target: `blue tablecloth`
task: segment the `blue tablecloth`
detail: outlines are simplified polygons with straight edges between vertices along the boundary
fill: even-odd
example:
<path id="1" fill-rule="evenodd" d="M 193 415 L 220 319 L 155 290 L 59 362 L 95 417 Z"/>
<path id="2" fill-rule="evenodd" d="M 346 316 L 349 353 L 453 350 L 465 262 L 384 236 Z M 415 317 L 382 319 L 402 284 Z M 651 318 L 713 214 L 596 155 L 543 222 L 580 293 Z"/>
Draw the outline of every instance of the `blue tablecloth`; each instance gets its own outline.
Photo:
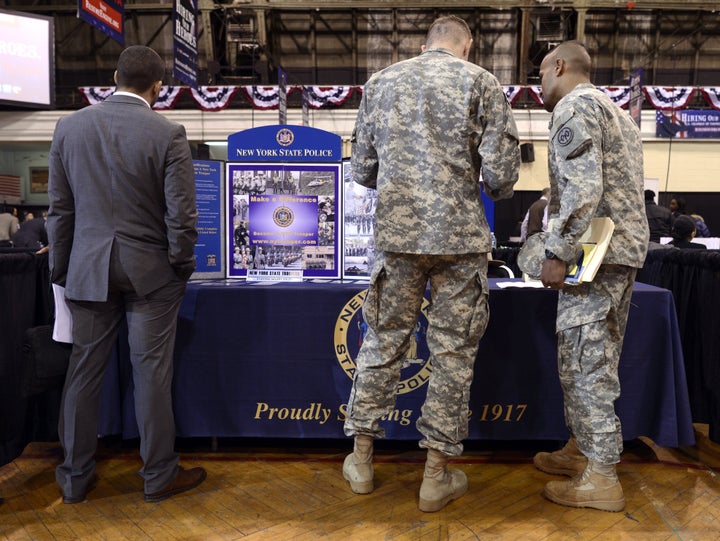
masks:
<path id="1" fill-rule="evenodd" d="M 355 358 L 362 336 L 360 309 L 365 283 L 250 283 L 222 280 L 191 283 L 181 309 L 176 348 L 174 399 L 177 433 L 181 437 L 223 437 L 340 438 Z M 566 439 L 561 390 L 557 375 L 555 323 L 557 292 L 541 289 L 497 288 L 497 281 L 491 280 L 491 320 L 479 349 L 471 395 L 470 439 Z M 622 394 L 616 405 L 626 441 L 644 435 L 663 446 L 692 445 L 694 440 L 680 339 L 672 294 L 666 290 L 636 282 L 620 367 Z M 415 425 L 424 396 L 429 369 L 423 331 L 426 320 L 419 318 L 417 352 L 411 352 L 403 370 L 396 409 L 384 424 L 390 439 L 418 439 Z M 100 433 L 137 437 L 127 345 L 121 342 L 116 357 L 109 366 L 103 393 Z"/>

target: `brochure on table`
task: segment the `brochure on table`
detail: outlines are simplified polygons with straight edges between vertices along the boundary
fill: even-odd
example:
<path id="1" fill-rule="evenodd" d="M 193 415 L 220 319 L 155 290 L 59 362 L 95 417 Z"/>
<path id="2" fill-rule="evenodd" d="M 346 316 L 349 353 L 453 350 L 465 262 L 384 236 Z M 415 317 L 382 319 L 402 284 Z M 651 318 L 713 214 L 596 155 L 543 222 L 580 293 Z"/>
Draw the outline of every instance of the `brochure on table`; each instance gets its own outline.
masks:
<path id="1" fill-rule="evenodd" d="M 288 125 L 272 125 L 242 131 L 228 136 L 227 188 L 227 276 L 278 281 L 311 278 L 339 278 L 341 274 L 340 256 L 341 222 L 336 216 L 342 216 L 340 191 L 341 171 L 341 140 L 339 136 L 316 128 Z"/>

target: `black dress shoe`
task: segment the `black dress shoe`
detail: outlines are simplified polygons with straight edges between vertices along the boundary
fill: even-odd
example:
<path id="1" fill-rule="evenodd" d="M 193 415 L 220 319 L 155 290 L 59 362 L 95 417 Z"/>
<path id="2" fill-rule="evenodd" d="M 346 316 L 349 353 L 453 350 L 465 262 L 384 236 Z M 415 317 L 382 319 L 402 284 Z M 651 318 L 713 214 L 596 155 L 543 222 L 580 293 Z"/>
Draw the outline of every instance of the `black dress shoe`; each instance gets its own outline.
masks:
<path id="1" fill-rule="evenodd" d="M 67 496 L 63 495 L 62 501 L 66 504 L 75 504 L 84 502 L 87 498 L 87 493 L 94 489 L 97 483 L 98 479 L 97 474 L 92 474 L 87 488 L 85 492 L 77 496 Z"/>
<path id="2" fill-rule="evenodd" d="M 166 499 L 172 496 L 194 488 L 204 481 L 207 475 L 205 470 L 201 467 L 198 467 L 186 470 L 181 466 L 174 481 L 164 489 L 150 494 L 145 493 L 144 498 L 146 502 L 158 502 Z"/>

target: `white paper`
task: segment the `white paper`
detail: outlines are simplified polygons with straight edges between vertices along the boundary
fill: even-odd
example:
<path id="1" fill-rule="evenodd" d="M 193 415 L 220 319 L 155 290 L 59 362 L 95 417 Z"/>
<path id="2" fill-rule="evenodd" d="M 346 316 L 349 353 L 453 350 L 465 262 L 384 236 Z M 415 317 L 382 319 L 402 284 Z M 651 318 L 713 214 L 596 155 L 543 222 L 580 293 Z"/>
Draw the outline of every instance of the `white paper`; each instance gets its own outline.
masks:
<path id="1" fill-rule="evenodd" d="M 73 326 L 72 317 L 65 299 L 65 288 L 56 284 L 52 284 L 55 304 L 55 319 L 53 331 L 53 340 L 66 343 L 72 343 L 72 328 Z"/>

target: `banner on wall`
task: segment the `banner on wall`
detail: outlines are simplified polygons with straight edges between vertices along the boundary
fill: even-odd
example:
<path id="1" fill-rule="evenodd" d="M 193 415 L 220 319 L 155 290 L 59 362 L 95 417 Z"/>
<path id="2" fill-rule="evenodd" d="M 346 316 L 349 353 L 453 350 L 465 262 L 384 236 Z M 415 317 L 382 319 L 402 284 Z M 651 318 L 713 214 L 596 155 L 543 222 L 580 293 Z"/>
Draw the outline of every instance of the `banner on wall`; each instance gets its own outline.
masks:
<path id="1" fill-rule="evenodd" d="M 340 184 L 341 180 L 341 139 L 337 135 L 317 129 L 299 126 L 278 125 L 255 128 L 232 134 L 228 137 L 227 192 L 227 276 L 275 280 L 315 278 L 339 278 L 341 274 L 340 261 L 341 221 L 335 217 L 341 215 Z"/>
<path id="2" fill-rule="evenodd" d="M 716 138 L 720 137 L 720 111 L 716 110 L 677 110 L 670 112 L 665 112 L 658 110 L 656 113 L 656 137 L 663 137 L 688 138 Z"/>
<path id="3" fill-rule="evenodd" d="M 196 186 L 196 204 L 198 212 L 198 239 L 195 247 L 196 269 L 192 279 L 221 278 L 225 277 L 224 234 L 223 205 L 223 163 L 219 161 L 213 161 L 193 160 Z"/>
<path id="4" fill-rule="evenodd" d="M 173 15 L 174 24 L 173 29 L 174 56 L 173 71 L 175 78 L 195 89 L 199 88 L 197 79 L 198 69 L 197 26 L 197 0 L 176 0 Z"/>
<path id="5" fill-rule="evenodd" d="M 77 14 L 78 18 L 90 24 L 114 40 L 124 45 L 124 9 L 123 0 L 78 0 L 78 7 Z"/>

